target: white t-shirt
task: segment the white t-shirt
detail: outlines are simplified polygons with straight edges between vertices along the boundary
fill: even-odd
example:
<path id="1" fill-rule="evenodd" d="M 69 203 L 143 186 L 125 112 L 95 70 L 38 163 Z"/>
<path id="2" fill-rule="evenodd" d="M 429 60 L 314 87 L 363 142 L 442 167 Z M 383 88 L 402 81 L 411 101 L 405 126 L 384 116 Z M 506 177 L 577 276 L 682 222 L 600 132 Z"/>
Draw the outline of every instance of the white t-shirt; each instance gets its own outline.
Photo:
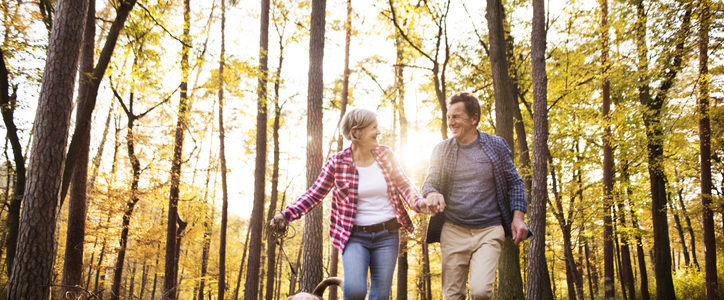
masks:
<path id="1" fill-rule="evenodd" d="M 387 183 L 381 169 L 376 161 L 372 165 L 365 167 L 356 166 L 359 176 L 358 194 L 359 198 L 356 217 L 355 221 L 355 225 L 364 226 L 372 225 L 390 220 L 396 217 L 393 206 L 391 204 L 387 194 Z"/>

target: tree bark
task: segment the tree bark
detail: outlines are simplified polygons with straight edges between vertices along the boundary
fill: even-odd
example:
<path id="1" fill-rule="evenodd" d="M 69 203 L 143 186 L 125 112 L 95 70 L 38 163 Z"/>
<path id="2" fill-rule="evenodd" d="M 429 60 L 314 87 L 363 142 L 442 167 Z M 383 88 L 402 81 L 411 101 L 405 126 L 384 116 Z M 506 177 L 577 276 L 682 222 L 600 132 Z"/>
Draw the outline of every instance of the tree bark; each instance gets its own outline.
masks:
<path id="1" fill-rule="evenodd" d="M 208 264 L 210 250 L 212 230 L 214 223 L 215 201 L 209 206 L 208 199 L 209 184 L 210 180 L 211 166 L 208 166 L 205 183 L 204 196 L 204 202 L 207 206 L 208 211 L 210 211 L 210 216 L 207 214 L 204 219 L 203 226 L 204 226 L 203 243 L 202 249 L 200 281 L 199 282 L 198 295 L 195 299 L 203 300 Z M 209 159 L 210 163 L 213 160 L 212 155 L 213 151 L 210 148 L 209 155 L 210 153 Z M 213 135 L 213 128 L 211 132 Z"/>
<path id="2" fill-rule="evenodd" d="M 322 166 L 323 113 L 322 109 L 323 93 L 323 67 L 326 0 L 312 0 L 311 24 L 308 83 L 307 120 L 306 174 L 307 186 L 313 185 Z M 322 207 L 318 206 L 306 216 L 303 237 L 305 246 L 304 251 L 300 285 L 301 291 L 311 292 L 322 279 L 322 222 L 323 214 Z"/>
<path id="3" fill-rule="evenodd" d="M 8 72 L 4 58 L 4 52 L 0 48 L 0 109 L 7 132 L 7 136 L 12 148 L 13 158 L 15 165 L 15 177 L 13 187 L 13 194 L 11 199 L 8 204 L 8 214 L 6 218 L 6 225 L 8 228 L 8 233 L 5 240 L 6 250 L 6 259 L 5 257 L 7 275 L 10 276 L 16 249 L 20 217 L 20 211 L 26 179 L 25 159 L 18 135 L 18 129 L 14 122 L 14 112 L 17 105 L 16 100 L 16 93 L 14 90 L 12 95 L 8 95 L 9 83 Z"/>
<path id="4" fill-rule="evenodd" d="M 635 282 L 632 267 L 630 249 L 630 238 L 629 234 L 624 234 L 621 238 L 622 244 L 621 242 L 620 250 L 622 259 L 621 274 L 621 279 L 625 289 L 621 288 L 623 292 L 628 292 L 629 299 L 636 300 Z M 622 201 L 617 201 L 619 225 L 625 227 L 627 222 L 625 214 L 624 205 Z"/>
<path id="5" fill-rule="evenodd" d="M 404 73 L 405 55 L 405 49 L 403 45 L 402 40 L 398 32 L 395 39 L 396 52 L 395 77 L 395 86 L 397 93 L 396 110 L 399 116 L 400 136 L 400 153 L 407 153 L 407 146 L 408 126 L 406 117 L 404 100 L 405 96 Z M 399 254 L 397 262 L 397 300 L 407 300 L 408 284 L 408 234 L 404 231 L 399 231 Z M 408 167 L 403 161 L 403 169 Z"/>
<path id="6" fill-rule="evenodd" d="M 58 2 L 53 28 L 50 35 L 47 56 L 33 129 L 34 135 L 27 176 L 27 182 L 22 203 L 23 211 L 20 219 L 16 252 L 9 279 L 7 295 L 7 299 L 40 299 L 49 297 L 55 256 L 55 237 L 56 215 L 61 174 L 65 160 L 65 147 L 69 128 L 75 77 L 78 67 L 78 60 L 88 1 L 84 0 L 68 0 Z"/>
<path id="7" fill-rule="evenodd" d="M 237 280 L 236 287 L 234 291 L 234 295 L 233 299 L 236 300 L 238 299 L 239 289 L 243 272 L 244 270 L 244 263 L 248 260 L 246 259 L 247 255 L 247 251 L 249 248 L 249 241 L 251 230 L 251 228 L 252 227 L 248 226 L 246 236 L 244 243 L 244 248 L 240 264 Z"/>
<path id="8" fill-rule="evenodd" d="M 595 275 L 595 268 L 592 273 L 593 266 L 591 264 L 591 253 L 587 238 L 583 242 L 584 244 L 584 249 L 586 264 L 587 272 L 587 276 L 589 288 L 590 298 L 594 300 L 597 293 L 597 286 L 594 286 L 594 283 L 598 281 Z M 584 230 L 585 228 L 581 229 Z"/>
<path id="9" fill-rule="evenodd" d="M 261 0 L 260 34 L 259 73 L 257 92 L 256 157 L 254 188 L 254 200 L 250 223 L 251 231 L 248 266 L 245 287 L 244 299 L 249 300 L 258 299 L 260 279 L 264 275 L 260 276 L 262 247 L 262 226 L 265 221 L 263 216 L 265 195 L 267 140 L 267 82 L 268 72 L 267 61 L 268 39 L 269 17 L 269 0 Z"/>
<path id="10" fill-rule="evenodd" d="M 303 249 L 304 243 L 304 239 L 302 239 L 302 243 L 299 248 L 297 253 L 296 262 L 293 269 L 292 270 L 292 276 L 290 277 L 289 292 L 290 295 L 293 294 L 296 289 L 296 285 L 299 280 L 298 279 L 299 272 L 301 260 Z"/>
<path id="11" fill-rule="evenodd" d="M 650 295 L 648 289 L 648 281 L 647 270 L 645 260 L 645 253 L 643 249 L 643 245 L 641 235 L 639 232 L 634 235 L 636 246 L 638 264 L 640 275 L 640 285 L 641 295 L 643 300 L 650 300 Z M 630 186 L 630 182 L 628 170 L 629 162 L 625 162 L 621 174 L 622 181 L 626 187 L 626 193 L 628 201 L 629 210 L 631 214 L 633 228 L 638 230 L 640 229 L 637 216 L 632 206 L 631 200 L 632 198 L 633 192 Z"/>
<path id="12" fill-rule="evenodd" d="M 280 100 L 279 91 L 281 83 L 281 74 L 284 57 L 284 42 L 280 35 L 279 46 L 279 52 L 278 65 L 274 79 L 274 109 L 275 115 L 273 123 L 273 162 L 272 181 L 270 205 L 268 217 L 269 221 L 274 216 L 279 196 L 278 192 L 279 176 L 279 162 L 280 158 L 279 141 L 279 129 L 280 129 L 282 105 L 280 105 Z M 267 282 L 267 300 L 272 300 L 275 295 L 274 291 L 280 286 L 274 284 L 275 280 L 277 264 L 276 251 L 277 242 L 269 237 L 267 244 L 268 248 L 267 255 L 269 258 L 267 269 L 268 269 Z M 334 273 L 330 269 L 330 276 L 336 276 L 336 268 Z M 283 240 L 279 240 L 280 248 Z"/>
<path id="13" fill-rule="evenodd" d="M 428 300 L 432 300 L 431 274 L 430 268 L 429 249 L 429 244 L 424 242 L 422 244 L 423 266 L 423 279 L 424 299 Z"/>
<path id="14" fill-rule="evenodd" d="M 352 29 L 351 25 L 352 11 L 351 0 L 347 0 L 347 12 L 345 22 L 345 55 L 341 98 L 340 105 L 340 115 L 337 127 L 338 132 L 337 141 L 337 150 L 338 152 L 343 150 L 343 138 L 340 125 L 346 111 L 349 95 L 349 79 L 350 75 L 349 62 L 350 48 Z M 339 254 L 338 248 L 331 246 L 329 261 L 329 276 L 334 277 L 338 275 Z M 331 286 L 328 295 L 328 300 L 338 300 L 338 288 L 335 286 Z"/>
<path id="15" fill-rule="evenodd" d="M 604 125 L 604 131 L 602 139 L 603 160 L 602 164 L 603 174 L 603 220 L 604 230 L 603 234 L 604 266 L 604 298 L 611 299 L 615 297 L 614 250 L 614 242 L 611 216 L 613 199 L 613 163 L 612 136 L 610 126 L 611 119 L 610 114 L 611 99 L 610 98 L 610 83 L 608 77 L 608 67 L 609 69 L 608 54 L 609 49 L 608 42 L 608 0 L 601 0 L 601 43 L 602 51 L 601 58 L 602 80 L 602 95 L 603 103 L 601 108 Z"/>
<path id="16" fill-rule="evenodd" d="M 148 268 L 145 260 L 143 263 L 142 270 L 141 283 L 139 295 L 138 299 L 144 299 L 143 297 L 146 287 L 147 282 Z"/>
<path id="17" fill-rule="evenodd" d="M 99 87 L 102 79 L 111 59 L 114 49 L 121 31 L 130 12 L 135 5 L 136 0 L 119 1 L 119 6 L 116 12 L 116 18 L 112 23 L 95 67 L 92 72 L 89 83 L 86 104 L 78 107 L 78 113 L 76 118 L 74 131 L 67 152 L 67 162 L 64 167 L 63 172 L 60 199 L 61 207 L 67 193 L 73 169 L 80 150 L 83 138 L 84 132 L 90 130 L 92 114 L 95 107 Z"/>
<path id="18" fill-rule="evenodd" d="M 556 169 L 552 161 L 552 157 L 548 156 L 552 184 L 552 188 L 554 196 L 555 206 L 552 205 L 551 210 L 558 221 L 563 237 L 563 247 L 566 269 L 566 277 L 569 299 L 578 299 L 583 300 L 583 291 L 582 282 L 577 280 L 580 278 L 573 254 L 572 237 L 572 222 L 573 218 L 572 214 L 574 209 L 575 198 L 581 194 L 577 192 L 570 200 L 569 203 L 569 210 L 566 217 L 563 210 L 562 198 L 558 190 L 558 181 L 555 170 Z M 575 170 L 578 172 L 581 170 Z"/>
<path id="19" fill-rule="evenodd" d="M 668 91 L 673 85 L 676 75 L 681 68 L 686 38 L 689 32 L 691 12 L 691 6 L 687 4 L 680 29 L 675 33 L 675 49 L 664 58 L 664 65 L 662 69 L 661 84 L 654 98 L 649 93 L 649 80 L 647 74 L 648 61 L 646 56 L 648 51 L 645 42 L 645 15 L 642 1 L 637 2 L 638 21 L 636 25 L 639 70 L 640 74 L 639 99 L 644 108 L 643 117 L 647 138 L 648 170 L 650 181 L 650 190 L 652 198 L 652 217 L 654 240 L 654 262 L 657 294 L 657 299 L 676 299 L 671 272 L 671 249 L 668 231 L 668 221 L 666 207 L 666 178 L 663 163 L 665 158 L 663 152 L 664 135 L 662 121 L 663 108 Z"/>
<path id="20" fill-rule="evenodd" d="M 700 0 L 700 6 L 699 51 L 699 94 L 697 100 L 697 113 L 699 122 L 700 160 L 701 168 L 700 179 L 700 183 L 702 210 L 702 222 L 705 250 L 705 275 L 707 298 L 710 300 L 718 298 L 717 265 L 716 260 L 716 243 L 713 219 L 712 194 L 711 157 L 711 134 L 709 110 L 709 87 L 710 77 L 708 69 L 708 47 L 709 39 L 710 5 L 708 0 Z"/>
<path id="21" fill-rule="evenodd" d="M 686 245 L 686 240 L 684 234 L 683 227 L 681 223 L 680 217 L 678 212 L 674 209 L 672 196 L 670 190 L 668 197 L 668 206 L 671 211 L 674 218 L 674 224 L 676 228 L 679 235 L 680 242 L 682 249 L 684 255 L 685 265 L 687 268 L 691 262 L 688 249 Z"/>
<path id="22" fill-rule="evenodd" d="M 137 264 L 135 261 L 131 269 L 130 277 L 130 281 L 127 294 L 128 298 L 131 299 L 135 298 L 134 295 L 134 287 L 135 277 Z"/>
<path id="23" fill-rule="evenodd" d="M 85 232 L 85 222 L 87 210 L 86 201 L 90 136 L 90 127 L 79 135 L 80 146 L 73 170 L 66 235 L 66 244 L 64 258 L 62 281 L 62 285 L 59 296 L 73 299 L 82 295 L 82 274 Z M 88 1 L 84 32 L 79 64 L 79 83 L 77 99 L 77 116 L 80 116 L 81 108 L 88 105 L 88 99 L 87 95 L 93 69 L 95 26 L 95 1 Z"/>
<path id="24" fill-rule="evenodd" d="M 697 259 L 696 250 L 696 243 L 691 220 L 686 208 L 685 203 L 683 199 L 683 190 L 679 188 L 678 194 L 678 198 L 682 214 L 684 217 L 690 237 L 691 250 L 693 263 L 696 269 L 699 269 L 699 264 Z"/>
<path id="25" fill-rule="evenodd" d="M 510 149 L 514 149 L 513 128 L 513 106 L 517 102 L 514 96 L 512 82 L 508 72 L 509 68 L 505 47 L 506 43 L 503 26 L 504 13 L 501 0 L 487 0 L 486 18 L 488 22 L 490 51 L 489 57 L 491 65 L 495 97 L 496 117 L 495 134 L 504 138 Z M 523 299 L 522 279 L 520 273 L 519 248 L 507 237 L 502 247 L 499 263 L 498 298 L 503 299 Z"/>
<path id="26" fill-rule="evenodd" d="M 183 40 L 181 54 L 181 74 L 180 93 L 176 128 L 175 129 L 173 156 L 170 177 L 170 183 L 169 202 L 167 220 L 164 287 L 163 299 L 175 299 L 176 292 L 177 266 L 178 247 L 176 243 L 178 239 L 178 233 L 182 232 L 177 228 L 178 212 L 179 191 L 182 163 L 184 136 L 187 121 L 189 108 L 188 89 L 189 65 L 189 55 L 191 39 L 189 34 L 190 26 L 190 0 L 185 0 L 183 16 L 184 20 L 182 39 Z"/>
<path id="27" fill-rule="evenodd" d="M 226 243 L 228 215 L 228 207 L 227 170 L 225 154 L 225 134 L 223 106 L 224 96 L 224 87 L 225 49 L 225 12 L 226 8 L 225 4 L 225 0 L 221 0 L 221 48 L 218 74 L 219 78 L 219 88 L 218 92 L 219 108 L 219 137 L 220 141 L 219 146 L 220 147 L 219 156 L 221 170 L 222 188 L 222 205 L 221 220 L 219 254 L 218 293 L 218 299 L 224 299 L 226 287 Z"/>
<path id="28" fill-rule="evenodd" d="M 532 170 L 533 174 L 530 220 L 531 230 L 536 233 L 530 242 L 528 258 L 528 275 L 526 289 L 526 299 L 553 299 L 550 280 L 545 256 L 546 206 L 548 200 L 547 189 L 547 159 L 549 155 L 547 148 L 548 132 L 547 93 L 547 81 L 545 57 L 546 41 L 544 10 L 544 4 L 542 0 L 533 0 L 533 24 L 531 38 L 532 77 L 534 102 L 533 107 L 534 122 Z M 491 58 L 494 51 L 491 40 Z"/>

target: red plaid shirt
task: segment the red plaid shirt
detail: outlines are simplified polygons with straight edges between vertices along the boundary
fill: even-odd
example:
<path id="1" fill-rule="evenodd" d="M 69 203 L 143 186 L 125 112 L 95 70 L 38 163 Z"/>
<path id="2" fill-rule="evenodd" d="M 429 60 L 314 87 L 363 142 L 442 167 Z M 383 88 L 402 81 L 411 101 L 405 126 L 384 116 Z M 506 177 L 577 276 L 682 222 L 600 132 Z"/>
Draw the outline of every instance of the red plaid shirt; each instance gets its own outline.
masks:
<path id="1" fill-rule="evenodd" d="M 282 212 L 283 216 L 289 221 L 296 220 L 319 204 L 333 187 L 330 222 L 330 236 L 333 244 L 342 253 L 351 234 L 356 216 L 359 197 L 358 192 L 359 176 L 352 158 L 352 148 L 348 148 L 333 155 L 327 160 L 314 184 L 299 198 Z M 398 221 L 410 234 L 414 229 L 412 222 L 402 202 L 406 202 L 409 207 L 419 212 L 419 205 L 423 198 L 417 190 L 411 183 L 400 166 L 390 148 L 386 146 L 378 146 L 373 151 L 376 161 L 380 167 L 387 183 L 387 194 L 394 209 Z"/>

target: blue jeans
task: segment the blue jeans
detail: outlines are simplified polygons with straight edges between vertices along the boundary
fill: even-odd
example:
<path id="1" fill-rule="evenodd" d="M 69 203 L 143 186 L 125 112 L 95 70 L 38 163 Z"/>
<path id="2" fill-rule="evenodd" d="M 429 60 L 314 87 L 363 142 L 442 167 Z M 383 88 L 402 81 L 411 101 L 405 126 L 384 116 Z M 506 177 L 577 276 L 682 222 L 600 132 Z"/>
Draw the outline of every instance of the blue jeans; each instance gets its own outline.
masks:
<path id="1" fill-rule="evenodd" d="M 371 280 L 369 299 L 374 300 L 380 299 L 389 300 L 393 274 L 396 264 L 399 246 L 398 229 L 393 230 L 383 230 L 376 232 L 353 232 L 345 247 L 342 257 L 344 272 L 344 282 L 343 291 L 345 300 L 364 299 L 367 291 L 367 274 L 369 268 Z"/>

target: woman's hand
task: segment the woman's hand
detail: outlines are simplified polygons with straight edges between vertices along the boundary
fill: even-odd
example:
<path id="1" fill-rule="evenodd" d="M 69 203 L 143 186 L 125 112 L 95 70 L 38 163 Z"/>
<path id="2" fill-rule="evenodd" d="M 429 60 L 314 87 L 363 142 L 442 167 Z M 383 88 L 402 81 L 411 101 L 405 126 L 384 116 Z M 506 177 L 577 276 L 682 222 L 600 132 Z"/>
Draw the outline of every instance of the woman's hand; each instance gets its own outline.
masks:
<path id="1" fill-rule="evenodd" d="M 287 226 L 288 222 L 285 217 L 282 214 L 278 214 L 274 216 L 269 225 L 274 229 L 281 229 L 283 230 Z"/>

